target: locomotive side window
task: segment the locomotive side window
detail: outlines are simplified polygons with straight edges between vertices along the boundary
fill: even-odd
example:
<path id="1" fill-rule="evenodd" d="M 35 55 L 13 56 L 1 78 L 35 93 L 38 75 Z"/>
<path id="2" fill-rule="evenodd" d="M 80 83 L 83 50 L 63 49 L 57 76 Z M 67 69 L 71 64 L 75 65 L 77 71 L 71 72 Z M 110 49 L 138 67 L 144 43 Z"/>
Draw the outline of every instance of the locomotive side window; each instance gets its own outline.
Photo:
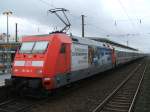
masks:
<path id="1" fill-rule="evenodd" d="M 61 46 L 60 53 L 64 54 L 66 51 L 66 44 L 62 44 Z"/>

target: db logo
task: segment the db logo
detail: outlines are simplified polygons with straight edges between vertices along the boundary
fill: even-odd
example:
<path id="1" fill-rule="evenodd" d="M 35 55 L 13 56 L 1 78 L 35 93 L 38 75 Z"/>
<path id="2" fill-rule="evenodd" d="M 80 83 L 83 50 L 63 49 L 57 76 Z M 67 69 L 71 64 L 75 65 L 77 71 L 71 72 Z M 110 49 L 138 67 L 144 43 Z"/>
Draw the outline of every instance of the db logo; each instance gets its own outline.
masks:
<path id="1" fill-rule="evenodd" d="M 25 66 L 31 66 L 32 65 L 32 61 L 26 61 L 25 64 Z"/>

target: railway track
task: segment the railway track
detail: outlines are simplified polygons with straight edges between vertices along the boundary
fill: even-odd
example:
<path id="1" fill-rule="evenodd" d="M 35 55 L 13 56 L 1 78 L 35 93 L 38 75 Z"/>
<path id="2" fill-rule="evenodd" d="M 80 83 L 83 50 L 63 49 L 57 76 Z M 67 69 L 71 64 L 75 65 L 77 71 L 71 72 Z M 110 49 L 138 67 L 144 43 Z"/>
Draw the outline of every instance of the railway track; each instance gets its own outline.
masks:
<path id="1" fill-rule="evenodd" d="M 15 99 L 10 99 L 5 101 L 1 103 L 0 104 L 0 112 L 29 112 L 30 106 L 31 108 L 33 104 L 34 103 L 27 100 Z"/>
<path id="2" fill-rule="evenodd" d="M 42 103 L 47 101 L 47 99 L 43 98 L 45 99 L 36 99 L 36 97 L 27 96 L 27 97 L 16 96 L 16 94 L 14 95 L 9 94 L 8 96 L 7 94 L 7 96 L 2 99 L 4 100 L 0 100 L 0 112 L 30 112 L 31 108 L 35 105 L 38 104 L 42 104 Z"/>
<path id="3" fill-rule="evenodd" d="M 109 96 L 105 98 L 100 104 L 96 106 L 92 112 L 131 112 L 133 108 L 135 101 L 137 95 L 141 84 L 143 79 L 144 74 L 146 70 L 147 65 L 144 63 L 142 64 L 140 64 L 133 70 L 132 71 L 128 76 L 121 84 L 117 86 L 117 88 L 108 95 Z"/>

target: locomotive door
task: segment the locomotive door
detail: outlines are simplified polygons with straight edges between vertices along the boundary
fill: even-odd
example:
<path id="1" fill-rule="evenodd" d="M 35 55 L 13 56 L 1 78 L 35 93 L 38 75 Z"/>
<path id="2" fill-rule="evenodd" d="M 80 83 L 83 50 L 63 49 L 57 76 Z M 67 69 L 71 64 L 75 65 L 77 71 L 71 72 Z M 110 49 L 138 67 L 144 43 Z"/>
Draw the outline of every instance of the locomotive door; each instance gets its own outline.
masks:
<path id="1" fill-rule="evenodd" d="M 70 51 L 71 53 L 70 48 L 70 44 L 66 43 L 62 43 L 61 45 L 60 52 L 60 65 L 61 69 L 60 67 L 61 73 L 70 73 L 71 63 L 70 58 L 71 60 Z"/>

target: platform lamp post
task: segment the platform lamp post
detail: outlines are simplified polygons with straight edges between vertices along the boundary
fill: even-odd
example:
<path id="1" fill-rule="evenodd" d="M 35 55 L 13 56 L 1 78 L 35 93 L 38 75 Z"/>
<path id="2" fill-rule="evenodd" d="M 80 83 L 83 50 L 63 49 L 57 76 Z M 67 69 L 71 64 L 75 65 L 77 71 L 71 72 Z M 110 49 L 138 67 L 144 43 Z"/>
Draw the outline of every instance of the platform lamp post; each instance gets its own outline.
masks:
<path id="1" fill-rule="evenodd" d="M 12 15 L 12 11 L 7 11 L 3 12 L 3 15 L 6 15 L 7 19 L 7 44 L 9 41 L 9 20 L 8 19 L 9 15 Z"/>
<path id="2" fill-rule="evenodd" d="M 6 15 L 7 19 L 7 45 L 9 42 L 9 21 L 8 17 L 13 14 L 12 13 L 11 11 L 6 11 L 2 13 L 4 14 L 2 15 Z M 7 62 L 6 60 L 7 64 L 6 67 L 8 68 L 6 69 L 8 74 L 11 66 L 11 60 L 9 60 L 10 56 L 9 55 L 9 51 L 8 53 L 9 48 L 6 49 L 6 53 L 7 59 L 6 58 Z"/>

